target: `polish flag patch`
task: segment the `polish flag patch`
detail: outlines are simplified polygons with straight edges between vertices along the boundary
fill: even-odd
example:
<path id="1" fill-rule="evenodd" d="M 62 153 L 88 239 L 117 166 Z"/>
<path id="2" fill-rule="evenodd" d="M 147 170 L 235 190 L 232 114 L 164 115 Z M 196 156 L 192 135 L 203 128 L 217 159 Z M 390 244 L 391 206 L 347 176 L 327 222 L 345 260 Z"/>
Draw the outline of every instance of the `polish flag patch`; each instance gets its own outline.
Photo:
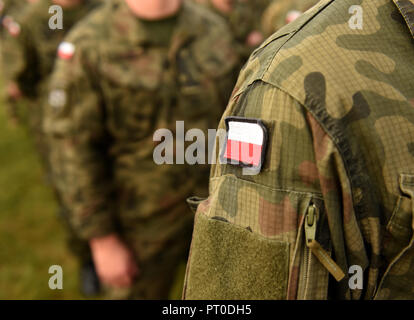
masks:
<path id="1" fill-rule="evenodd" d="M 223 149 L 221 158 L 223 162 L 244 167 L 251 167 L 260 170 L 264 161 L 267 144 L 267 129 L 261 120 L 236 117 L 227 117 L 225 121 L 227 129 L 227 137 L 225 145 Z"/>
<path id="2" fill-rule="evenodd" d="M 67 42 L 63 42 L 59 45 L 58 52 L 58 57 L 64 60 L 68 60 L 72 58 L 75 52 L 75 46 L 71 43 Z"/>

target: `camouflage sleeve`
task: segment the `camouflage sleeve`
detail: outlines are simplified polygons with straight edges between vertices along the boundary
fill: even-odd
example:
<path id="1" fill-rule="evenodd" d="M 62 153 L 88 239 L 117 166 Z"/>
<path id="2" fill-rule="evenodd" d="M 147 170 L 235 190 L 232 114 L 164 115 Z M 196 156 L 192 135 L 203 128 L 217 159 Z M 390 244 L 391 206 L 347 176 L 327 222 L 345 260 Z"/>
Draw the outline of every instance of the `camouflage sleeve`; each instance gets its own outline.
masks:
<path id="1" fill-rule="evenodd" d="M 21 24 L 16 21 L 11 20 L 6 28 L 4 40 L 2 47 L 2 57 L 3 69 L 2 75 L 6 83 L 13 82 L 18 83 L 22 79 L 30 72 L 29 67 L 29 58 L 32 54 L 32 50 L 34 47 L 32 43 L 31 38 L 26 28 Z"/>
<path id="2" fill-rule="evenodd" d="M 25 80 L 29 78 L 32 71 L 29 67 L 31 54 L 32 51 L 31 40 L 26 31 L 21 25 L 12 18 L 8 16 L 1 48 L 1 59 L 2 69 L 1 76 L 4 83 L 5 94 L 7 101 L 5 105 L 8 115 L 12 118 L 17 118 L 18 114 L 18 104 L 21 99 L 27 97 L 29 90 L 27 85 L 29 81 Z"/>
<path id="3" fill-rule="evenodd" d="M 216 148 L 217 164 L 212 167 L 209 198 L 198 206 L 187 279 L 185 297 L 189 299 L 209 298 L 264 299 L 327 299 L 329 272 L 306 248 L 304 222 L 313 205 L 319 210 L 316 238 L 328 256 L 332 253 L 332 258 L 326 258 L 330 262 L 334 261 L 345 274 L 349 264 L 359 265 L 363 268 L 367 268 L 367 259 L 363 253 L 364 243 L 353 209 L 348 178 L 345 168 L 334 142 L 306 109 L 290 95 L 271 85 L 257 81 L 231 100 L 223 118 L 231 116 L 241 119 L 262 119 L 268 131 L 267 151 L 261 172 L 253 176 L 244 174 L 243 168 L 230 164 L 219 164 L 220 148 Z M 351 298 L 346 276 L 338 285 L 338 291 Z M 352 298 L 357 298 L 362 293 L 357 290 L 352 292 Z M 226 129 L 223 120 L 219 128 Z M 222 283 L 232 283 L 231 288 Z"/>
<path id="4" fill-rule="evenodd" d="M 81 237 L 87 239 L 106 235 L 115 231 L 112 204 L 112 180 L 107 145 L 109 138 L 105 125 L 105 114 L 98 88 L 94 84 L 94 74 L 90 62 L 91 57 L 87 58 L 84 50 L 80 47 L 75 49 L 75 45 L 69 42 L 64 42 L 61 46 L 59 52 L 60 57 L 56 63 L 55 70 L 52 76 L 49 97 L 49 102 L 45 112 L 44 129 L 48 137 L 50 145 L 50 160 L 56 185 L 66 206 L 70 209 L 70 220 L 74 228 Z"/>

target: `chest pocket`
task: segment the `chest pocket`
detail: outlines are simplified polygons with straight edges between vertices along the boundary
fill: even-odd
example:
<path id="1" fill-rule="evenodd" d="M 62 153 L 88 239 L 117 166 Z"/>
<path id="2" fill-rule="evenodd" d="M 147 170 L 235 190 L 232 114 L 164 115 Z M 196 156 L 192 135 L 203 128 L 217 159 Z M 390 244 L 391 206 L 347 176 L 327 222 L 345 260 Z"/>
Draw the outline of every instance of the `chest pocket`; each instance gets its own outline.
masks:
<path id="1" fill-rule="evenodd" d="M 101 50 L 101 58 L 102 60 L 98 82 L 100 83 L 105 102 L 109 120 L 109 125 L 114 133 L 114 135 L 127 135 L 134 139 L 139 139 L 150 134 L 154 129 L 157 114 L 162 102 L 159 92 L 162 86 L 163 68 L 166 54 L 160 50 L 137 48 L 133 49 L 129 48 L 121 47 Z"/>
<path id="2" fill-rule="evenodd" d="M 414 223 L 414 175 L 400 174 L 400 184 L 401 194 L 399 197 L 392 216 L 386 228 L 384 243 L 384 254 L 389 262 L 388 267 L 382 280 L 377 294 L 375 299 L 414 299 L 414 239 L 413 235 Z"/>
<path id="3" fill-rule="evenodd" d="M 328 273 L 324 268 L 310 253 L 304 244 L 303 222 L 311 203 L 315 203 L 322 208 L 322 202 L 312 194 L 279 190 L 228 175 L 210 179 L 211 194 L 208 199 L 198 204 L 193 198 L 189 202 L 193 209 L 197 206 L 193 236 L 186 276 L 184 291 L 184 299 L 286 299 L 296 295 L 298 281 L 303 284 L 299 286 L 299 294 L 301 298 L 312 299 L 319 299 L 321 295 L 326 295 L 328 279 Z M 319 219 L 319 231 L 315 234 L 319 242 L 325 246 L 325 240 L 321 236 L 326 233 L 325 220 Z M 312 291 L 309 295 L 304 293 Z"/>

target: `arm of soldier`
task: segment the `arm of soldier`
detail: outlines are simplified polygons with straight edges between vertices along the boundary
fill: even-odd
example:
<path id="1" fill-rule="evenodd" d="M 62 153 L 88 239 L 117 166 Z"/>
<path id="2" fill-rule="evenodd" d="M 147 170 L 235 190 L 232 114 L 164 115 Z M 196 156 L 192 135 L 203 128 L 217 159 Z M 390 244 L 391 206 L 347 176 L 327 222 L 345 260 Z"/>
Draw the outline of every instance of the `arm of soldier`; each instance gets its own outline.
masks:
<path id="1" fill-rule="evenodd" d="M 33 80 L 32 75 L 36 66 L 36 45 L 34 42 L 30 27 L 28 25 L 31 18 L 28 14 L 22 16 L 17 20 L 11 18 L 7 25 L 7 31 L 4 38 L 4 44 L 2 47 L 3 69 L 3 76 L 6 83 L 15 83 L 20 89 L 22 91 L 23 84 L 28 82 L 27 79 Z M 9 98 L 13 99 L 16 97 L 12 95 Z"/>
<path id="2" fill-rule="evenodd" d="M 94 85 L 94 76 L 91 65 L 80 49 L 73 53 L 75 48 L 72 44 L 67 43 L 61 58 L 57 60 L 56 68 L 52 76 L 49 103 L 46 111 L 44 127 L 49 139 L 50 147 L 50 159 L 55 183 L 65 204 L 69 209 L 70 221 L 79 236 L 89 241 L 98 274 L 103 282 L 111 286 L 120 287 L 129 286 L 137 272 L 137 267 L 132 253 L 117 235 L 114 223 L 112 200 L 114 196 L 113 191 L 110 159 L 108 153 L 108 146 L 109 136 L 105 127 L 104 107 L 98 90 Z"/>
<path id="3" fill-rule="evenodd" d="M 10 26 L 5 31 L 5 35 L 1 50 L 2 60 L 2 76 L 4 80 L 6 97 L 8 102 L 6 106 L 9 114 L 12 119 L 16 119 L 16 102 L 21 99 L 23 95 L 19 81 L 21 77 L 25 75 L 25 71 L 28 71 L 27 57 L 28 53 L 27 53 L 30 41 L 25 34 L 25 30 L 20 27 L 20 24 L 19 24 L 13 20 L 9 22 Z M 9 28 L 15 28 L 15 32 L 8 30 Z"/>
<path id="4" fill-rule="evenodd" d="M 68 55 L 57 59 L 56 66 L 51 78 L 48 104 L 45 109 L 44 129 L 47 135 L 50 146 L 50 160 L 55 182 L 64 202 L 70 209 L 70 221 L 81 238 L 88 239 L 109 235 L 115 231 L 114 225 L 112 204 L 113 194 L 110 160 L 108 154 L 108 134 L 105 128 L 104 112 L 100 96 L 94 87 L 90 73 L 81 50 L 77 50 L 72 57 L 69 49 Z"/>

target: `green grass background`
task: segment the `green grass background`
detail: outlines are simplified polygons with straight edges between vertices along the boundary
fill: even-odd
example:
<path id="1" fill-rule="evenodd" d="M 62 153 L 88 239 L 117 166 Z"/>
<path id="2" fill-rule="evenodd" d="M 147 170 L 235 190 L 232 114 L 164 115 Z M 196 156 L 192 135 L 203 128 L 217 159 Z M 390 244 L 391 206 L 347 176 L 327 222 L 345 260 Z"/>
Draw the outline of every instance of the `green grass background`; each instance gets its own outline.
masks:
<path id="1" fill-rule="evenodd" d="M 58 218 L 52 193 L 47 184 L 40 162 L 29 134 L 22 126 L 14 126 L 7 120 L 4 99 L 1 95 L 0 100 L 0 299 L 83 299 L 78 290 L 78 270 L 76 258 L 71 256 L 65 242 L 65 231 Z M 50 290 L 48 284 L 50 275 L 48 271 L 51 265 L 60 265 L 63 270 L 63 290 Z M 180 269 L 176 282 L 170 296 L 173 299 L 179 299 L 181 295 L 184 269 L 184 264 Z"/>
<path id="2" fill-rule="evenodd" d="M 17 127 L 12 125 L 6 117 L 3 95 L 0 100 L 0 299 L 77 299 L 82 298 L 78 291 L 78 271 L 76 259 L 68 253 L 65 242 L 65 232 L 56 215 L 56 206 L 51 192 L 47 185 L 42 168 L 29 135 L 21 126 Z M 50 290 L 48 284 L 50 275 L 48 271 L 51 265 L 60 265 L 63 269 L 63 290 Z"/>

